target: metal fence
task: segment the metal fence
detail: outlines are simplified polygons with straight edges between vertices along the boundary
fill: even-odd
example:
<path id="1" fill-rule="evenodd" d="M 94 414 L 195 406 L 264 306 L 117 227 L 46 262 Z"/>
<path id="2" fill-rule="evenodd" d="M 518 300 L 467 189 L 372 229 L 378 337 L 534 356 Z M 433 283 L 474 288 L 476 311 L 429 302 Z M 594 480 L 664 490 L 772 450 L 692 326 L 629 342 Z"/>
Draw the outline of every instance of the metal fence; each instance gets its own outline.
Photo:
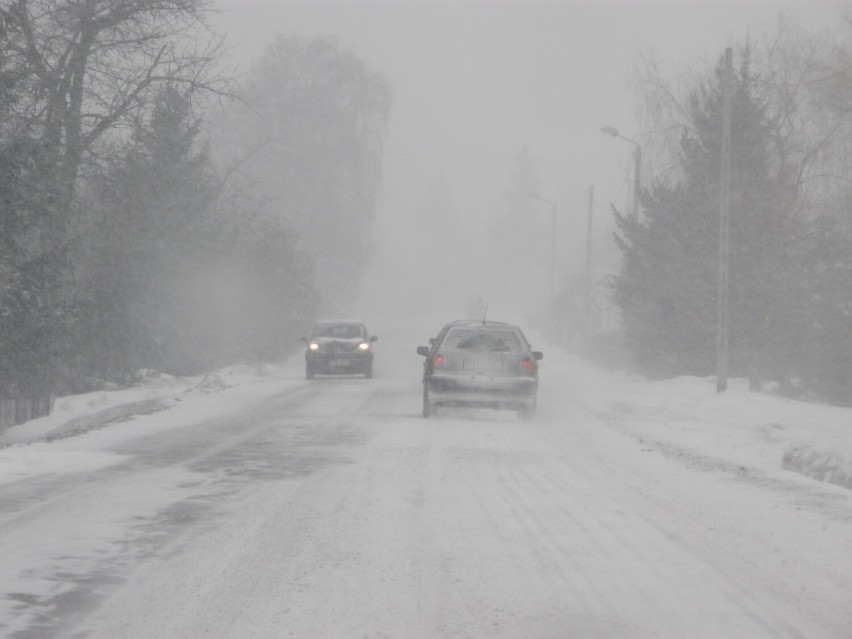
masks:
<path id="1" fill-rule="evenodd" d="M 32 398 L 24 397 L 12 398 L 0 397 L 0 430 L 14 426 L 39 417 L 50 415 L 53 408 L 55 397 L 51 395 Z"/>

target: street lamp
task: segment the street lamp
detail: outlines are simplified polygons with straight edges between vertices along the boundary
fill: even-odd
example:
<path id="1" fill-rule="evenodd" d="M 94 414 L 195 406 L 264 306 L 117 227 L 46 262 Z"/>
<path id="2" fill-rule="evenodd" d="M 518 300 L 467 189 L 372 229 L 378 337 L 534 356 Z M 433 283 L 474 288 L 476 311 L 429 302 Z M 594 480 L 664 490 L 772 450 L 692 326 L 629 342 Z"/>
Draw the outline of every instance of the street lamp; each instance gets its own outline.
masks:
<path id="1" fill-rule="evenodd" d="M 642 162 L 641 149 L 641 145 L 637 142 L 621 134 L 617 128 L 606 126 L 601 128 L 601 132 L 607 135 L 625 140 L 634 145 L 634 158 L 635 162 L 634 177 L 633 209 L 632 213 L 634 220 L 638 220 L 638 215 L 639 197 L 641 186 L 641 166 Z"/>
<path id="2" fill-rule="evenodd" d="M 542 197 L 537 194 L 529 194 L 534 199 L 543 202 L 551 206 L 552 225 L 551 234 L 550 267 L 550 295 L 552 299 L 556 293 L 555 287 L 556 271 L 556 237 L 557 215 L 557 207 L 555 203 Z"/>

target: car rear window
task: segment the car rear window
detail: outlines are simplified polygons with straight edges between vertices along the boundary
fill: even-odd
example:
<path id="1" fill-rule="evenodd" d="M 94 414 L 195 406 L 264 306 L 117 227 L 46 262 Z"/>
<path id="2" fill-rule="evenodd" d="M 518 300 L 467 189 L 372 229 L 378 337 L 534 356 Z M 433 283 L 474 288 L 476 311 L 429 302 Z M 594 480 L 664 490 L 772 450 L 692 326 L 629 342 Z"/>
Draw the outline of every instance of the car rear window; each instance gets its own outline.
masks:
<path id="1" fill-rule="evenodd" d="M 467 327 L 452 329 L 447 335 L 440 349 L 463 351 L 510 352 L 520 352 L 522 348 L 520 339 L 516 333 L 509 330 Z"/>
<path id="2" fill-rule="evenodd" d="M 360 325 L 344 324 L 323 324 L 315 326 L 314 333 L 314 337 L 326 337 L 347 339 L 348 338 L 358 338 L 364 336 L 364 330 Z"/>

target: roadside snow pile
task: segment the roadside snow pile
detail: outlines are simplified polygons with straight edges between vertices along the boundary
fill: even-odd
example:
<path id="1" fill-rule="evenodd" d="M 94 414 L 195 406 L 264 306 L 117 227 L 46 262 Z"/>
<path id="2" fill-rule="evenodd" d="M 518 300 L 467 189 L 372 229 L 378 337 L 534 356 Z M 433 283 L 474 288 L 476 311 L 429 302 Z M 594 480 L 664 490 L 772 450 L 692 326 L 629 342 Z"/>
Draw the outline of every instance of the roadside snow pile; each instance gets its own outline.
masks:
<path id="1" fill-rule="evenodd" d="M 818 480 L 838 485 L 852 490 L 852 460 L 846 459 L 836 453 L 820 452 L 809 446 L 801 445 L 792 445 L 785 453 L 783 457 L 783 467 L 787 469 Z"/>
<path id="2" fill-rule="evenodd" d="M 131 418 L 135 416 L 152 414 L 175 406 L 179 400 L 173 397 L 159 397 L 161 398 L 148 399 L 119 405 L 90 414 L 75 418 L 50 431 L 43 439 L 48 442 L 78 435 L 93 430 L 105 427 Z"/>
<path id="3" fill-rule="evenodd" d="M 229 387 L 229 385 L 225 383 L 219 375 L 215 373 L 207 373 L 199 383 L 195 387 L 195 389 L 202 393 L 217 393 L 223 391 Z"/>
<path id="4" fill-rule="evenodd" d="M 84 394 L 57 398 L 51 415 L 27 422 L 0 432 L 0 447 L 53 441 L 72 437 L 128 420 L 135 416 L 150 415 L 173 407 L 179 403 L 179 397 L 195 380 L 180 379 L 164 373 L 143 368 L 135 374 L 133 386 L 116 390 L 101 390 Z"/>
<path id="5" fill-rule="evenodd" d="M 39 443 L 49 444 L 93 431 L 107 431 L 109 426 L 131 421 L 136 417 L 158 416 L 120 429 L 127 436 L 136 436 L 173 424 L 189 423 L 223 412 L 235 410 L 240 406 L 275 394 L 292 384 L 304 383 L 300 359 L 291 364 L 275 365 L 266 363 L 234 365 L 196 377 L 176 377 L 157 371 L 144 369 L 136 373 L 133 386 L 118 390 L 103 389 L 90 393 L 57 398 L 51 415 L 0 431 L 0 449 Z M 107 437 L 112 441 L 117 437 L 114 431 Z"/>
<path id="6" fill-rule="evenodd" d="M 174 376 L 151 369 L 141 369 L 134 374 L 135 386 L 142 386 L 150 388 L 156 388 L 171 387 L 175 385 L 178 380 Z"/>

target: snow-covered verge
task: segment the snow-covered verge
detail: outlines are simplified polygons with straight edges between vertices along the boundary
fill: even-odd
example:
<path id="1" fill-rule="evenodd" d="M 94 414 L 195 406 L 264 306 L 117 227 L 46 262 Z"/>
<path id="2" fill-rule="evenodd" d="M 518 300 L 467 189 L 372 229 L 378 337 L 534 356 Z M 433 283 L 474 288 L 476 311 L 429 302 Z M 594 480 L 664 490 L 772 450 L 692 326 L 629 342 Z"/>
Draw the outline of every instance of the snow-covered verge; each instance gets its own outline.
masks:
<path id="1" fill-rule="evenodd" d="M 179 378 L 150 371 L 140 371 L 138 384 L 123 390 L 99 391 L 57 399 L 51 415 L 0 431 L 0 447 L 5 446 L 66 438 L 130 419 L 135 416 L 150 414 L 173 407 L 207 394 L 217 393 L 233 387 L 273 380 L 285 370 L 281 367 L 265 364 L 250 366 L 234 366 L 195 377 Z"/>
<path id="2" fill-rule="evenodd" d="M 122 462 L 123 457 L 106 451 L 128 441 L 158 432 L 192 424 L 221 415 L 234 412 L 303 382 L 295 363 L 282 365 L 269 364 L 234 366 L 196 377 L 180 378 L 155 374 L 145 375 L 138 385 L 128 389 L 95 392 L 80 395 L 57 398 L 51 415 L 0 431 L 0 484 L 40 475 L 57 475 L 95 469 Z M 158 419 L 143 419 L 156 413 Z"/>
<path id="3" fill-rule="evenodd" d="M 572 357 L 550 349 L 547 367 L 565 367 L 575 386 L 567 390 L 578 404 L 606 417 L 608 421 L 646 442 L 675 455 L 716 460 L 744 470 L 756 469 L 771 474 L 783 469 L 852 489 L 852 409 L 802 402 L 749 391 L 747 380 L 730 379 L 726 393 L 716 393 L 715 378 L 682 377 L 663 381 L 650 381 L 637 376 L 596 369 Z M 542 369 L 543 387 L 547 387 L 547 370 Z"/>
<path id="4" fill-rule="evenodd" d="M 685 377 L 663 381 L 649 381 L 636 376 L 597 369 L 554 346 L 544 345 L 546 356 L 542 363 L 539 420 L 562 420 L 566 394 L 573 404 L 603 416 L 610 424 L 671 455 L 710 460 L 745 470 L 756 469 L 769 474 L 787 470 L 852 489 L 852 409 L 819 405 L 750 392 L 745 380 L 730 380 L 728 392 L 716 394 L 714 379 Z M 234 411 L 304 382 L 300 354 L 284 364 L 231 367 L 199 377 L 178 379 L 150 374 L 135 388 L 58 398 L 52 415 L 0 432 L 0 484 L 36 474 L 72 472 L 113 462 L 101 450 L 164 429 L 175 428 Z M 87 432 L 85 447 L 72 444 L 57 449 L 59 442 Z M 157 420 L 138 419 L 157 412 Z"/>

